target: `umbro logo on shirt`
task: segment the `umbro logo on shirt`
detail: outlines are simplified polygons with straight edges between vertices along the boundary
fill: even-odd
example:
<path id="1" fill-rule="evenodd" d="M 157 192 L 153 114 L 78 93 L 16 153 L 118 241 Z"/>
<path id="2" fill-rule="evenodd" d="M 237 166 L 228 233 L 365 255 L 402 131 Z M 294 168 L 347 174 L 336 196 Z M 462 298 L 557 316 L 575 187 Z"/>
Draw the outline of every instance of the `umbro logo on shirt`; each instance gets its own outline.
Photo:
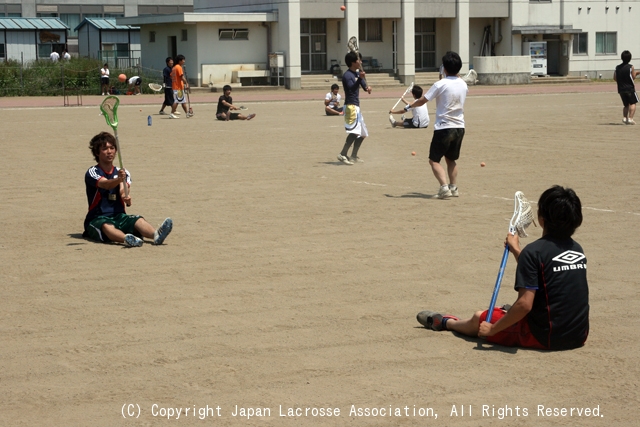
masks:
<path id="1" fill-rule="evenodd" d="M 559 262 L 566 265 L 557 266 L 553 267 L 553 271 L 556 272 L 569 270 L 584 269 L 587 267 L 585 263 L 577 263 L 585 259 L 585 255 L 581 253 L 574 251 L 568 250 L 570 251 L 566 251 L 552 259 L 554 261 Z"/>

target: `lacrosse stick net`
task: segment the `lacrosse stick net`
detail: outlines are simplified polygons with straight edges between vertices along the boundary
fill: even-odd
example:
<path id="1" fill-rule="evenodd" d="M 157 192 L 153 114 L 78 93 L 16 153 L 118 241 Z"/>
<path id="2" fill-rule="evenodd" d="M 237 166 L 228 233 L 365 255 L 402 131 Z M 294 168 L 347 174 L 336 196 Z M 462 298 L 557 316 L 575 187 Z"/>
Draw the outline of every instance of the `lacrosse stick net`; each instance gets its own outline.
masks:
<path id="1" fill-rule="evenodd" d="M 100 106 L 100 110 L 105 118 L 107 125 L 113 129 L 116 142 L 116 148 L 120 169 L 124 169 L 121 154 L 121 150 L 119 144 L 119 140 L 117 131 L 118 123 L 118 117 L 117 112 L 119 104 L 119 98 L 111 95 L 104 98 L 104 99 Z M 124 183 L 125 196 L 128 197 L 129 191 L 127 183 Z"/>
<path id="2" fill-rule="evenodd" d="M 354 36 L 348 40 L 347 46 L 350 52 L 353 52 L 358 53 L 358 49 L 357 38 Z"/>
<path id="3" fill-rule="evenodd" d="M 534 221 L 533 212 L 529 202 L 524 196 L 523 192 L 517 191 L 514 198 L 514 213 L 510 221 L 509 229 L 509 233 L 513 235 L 517 233 L 519 237 L 527 237 L 526 228 L 530 226 Z M 499 271 L 486 318 L 486 321 L 490 323 L 497 298 L 503 277 L 508 258 L 509 250 L 508 245 L 505 245 Z"/>
<path id="4" fill-rule="evenodd" d="M 149 88 L 154 91 L 157 92 L 163 91 L 162 90 L 164 86 L 156 83 L 149 83 Z"/>

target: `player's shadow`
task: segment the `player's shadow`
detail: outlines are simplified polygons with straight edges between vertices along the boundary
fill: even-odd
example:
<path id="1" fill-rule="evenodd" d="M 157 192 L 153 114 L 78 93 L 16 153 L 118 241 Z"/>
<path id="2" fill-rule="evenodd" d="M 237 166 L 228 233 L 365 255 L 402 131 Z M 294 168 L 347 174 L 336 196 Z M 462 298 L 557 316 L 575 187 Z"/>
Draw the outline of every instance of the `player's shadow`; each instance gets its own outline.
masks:
<path id="1" fill-rule="evenodd" d="M 80 240 L 84 240 L 84 242 L 78 242 L 68 243 L 67 246 L 81 245 L 89 243 L 87 238 L 83 237 L 82 233 L 71 233 L 67 235 L 70 238 Z"/>
<path id="2" fill-rule="evenodd" d="M 536 349 L 523 349 L 516 347 L 508 347 L 490 343 L 483 339 L 478 337 L 472 337 L 453 331 L 447 331 L 443 333 L 452 332 L 453 335 L 470 343 L 476 343 L 474 350 L 487 351 L 497 351 L 510 354 L 516 354 L 520 350 L 538 350 Z M 425 329 L 426 331 L 433 332 L 433 331 L 423 326 L 417 326 L 414 328 L 421 329 Z M 441 333 L 443 332 L 434 332 L 435 333 Z"/>
<path id="3" fill-rule="evenodd" d="M 608 126 L 629 126 L 621 121 L 619 122 L 614 122 L 602 123 L 599 125 Z"/>
<path id="4" fill-rule="evenodd" d="M 408 193 L 401 195 L 384 194 L 385 197 L 392 198 L 413 198 L 432 199 L 437 199 L 437 195 L 431 194 L 427 194 L 415 192 L 411 192 L 413 193 Z"/>

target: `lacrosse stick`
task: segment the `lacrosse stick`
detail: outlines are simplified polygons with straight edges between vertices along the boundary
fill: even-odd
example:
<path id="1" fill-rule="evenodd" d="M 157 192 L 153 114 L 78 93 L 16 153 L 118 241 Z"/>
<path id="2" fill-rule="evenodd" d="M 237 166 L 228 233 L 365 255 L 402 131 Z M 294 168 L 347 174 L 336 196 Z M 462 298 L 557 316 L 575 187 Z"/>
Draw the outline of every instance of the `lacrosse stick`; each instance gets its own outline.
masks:
<path id="1" fill-rule="evenodd" d="M 531 223 L 535 224 L 534 219 L 534 215 L 529 202 L 524 196 L 522 192 L 518 191 L 515 193 L 514 208 L 514 213 L 510 221 L 509 233 L 513 235 L 517 233 L 519 237 L 527 237 L 526 229 Z M 486 321 L 490 323 L 492 315 L 500 288 L 506 265 L 508 259 L 509 249 L 508 245 L 505 246 L 498 275 L 493 292 L 492 298 L 490 304 L 486 318 Z"/>
<path id="2" fill-rule="evenodd" d="M 185 91 L 187 98 L 188 107 L 188 111 L 187 118 L 189 118 L 193 116 L 193 110 L 190 103 L 190 95 L 189 97 L 190 91 L 190 84 L 189 86 Z M 188 83 L 188 76 L 186 70 L 186 66 L 184 69 L 184 74 L 187 81 Z"/>
<path id="3" fill-rule="evenodd" d="M 410 85 L 392 108 L 391 110 L 393 111 L 404 97 L 409 93 L 410 93 L 414 85 L 413 81 Z M 391 113 L 390 116 L 391 117 L 392 117 Z"/>
<path id="4" fill-rule="evenodd" d="M 164 86 L 156 83 L 149 83 L 149 88 L 155 92 L 159 92 L 162 91 L 163 87 Z"/>
<path id="5" fill-rule="evenodd" d="M 105 97 L 100 107 L 101 112 L 105 118 L 107 125 L 113 129 L 116 143 L 116 148 L 120 169 L 124 170 L 121 154 L 121 150 L 119 145 L 118 132 L 117 134 L 118 120 L 117 111 L 119 103 L 119 98 L 111 95 L 106 97 Z M 128 185 L 125 180 L 124 185 L 125 197 L 128 197 L 129 193 Z"/>

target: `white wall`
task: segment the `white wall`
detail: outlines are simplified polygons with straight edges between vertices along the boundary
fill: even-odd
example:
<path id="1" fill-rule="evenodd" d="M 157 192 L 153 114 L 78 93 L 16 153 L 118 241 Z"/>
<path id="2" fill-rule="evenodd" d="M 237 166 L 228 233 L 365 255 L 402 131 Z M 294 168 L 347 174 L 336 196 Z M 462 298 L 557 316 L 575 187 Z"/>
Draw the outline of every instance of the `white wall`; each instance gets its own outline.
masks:
<path id="1" fill-rule="evenodd" d="M 36 38 L 35 31 L 7 31 L 6 36 L 7 37 L 6 44 L 6 56 L 8 59 L 21 60 L 21 56 L 26 61 L 37 60 L 37 46 L 35 43 Z"/>

